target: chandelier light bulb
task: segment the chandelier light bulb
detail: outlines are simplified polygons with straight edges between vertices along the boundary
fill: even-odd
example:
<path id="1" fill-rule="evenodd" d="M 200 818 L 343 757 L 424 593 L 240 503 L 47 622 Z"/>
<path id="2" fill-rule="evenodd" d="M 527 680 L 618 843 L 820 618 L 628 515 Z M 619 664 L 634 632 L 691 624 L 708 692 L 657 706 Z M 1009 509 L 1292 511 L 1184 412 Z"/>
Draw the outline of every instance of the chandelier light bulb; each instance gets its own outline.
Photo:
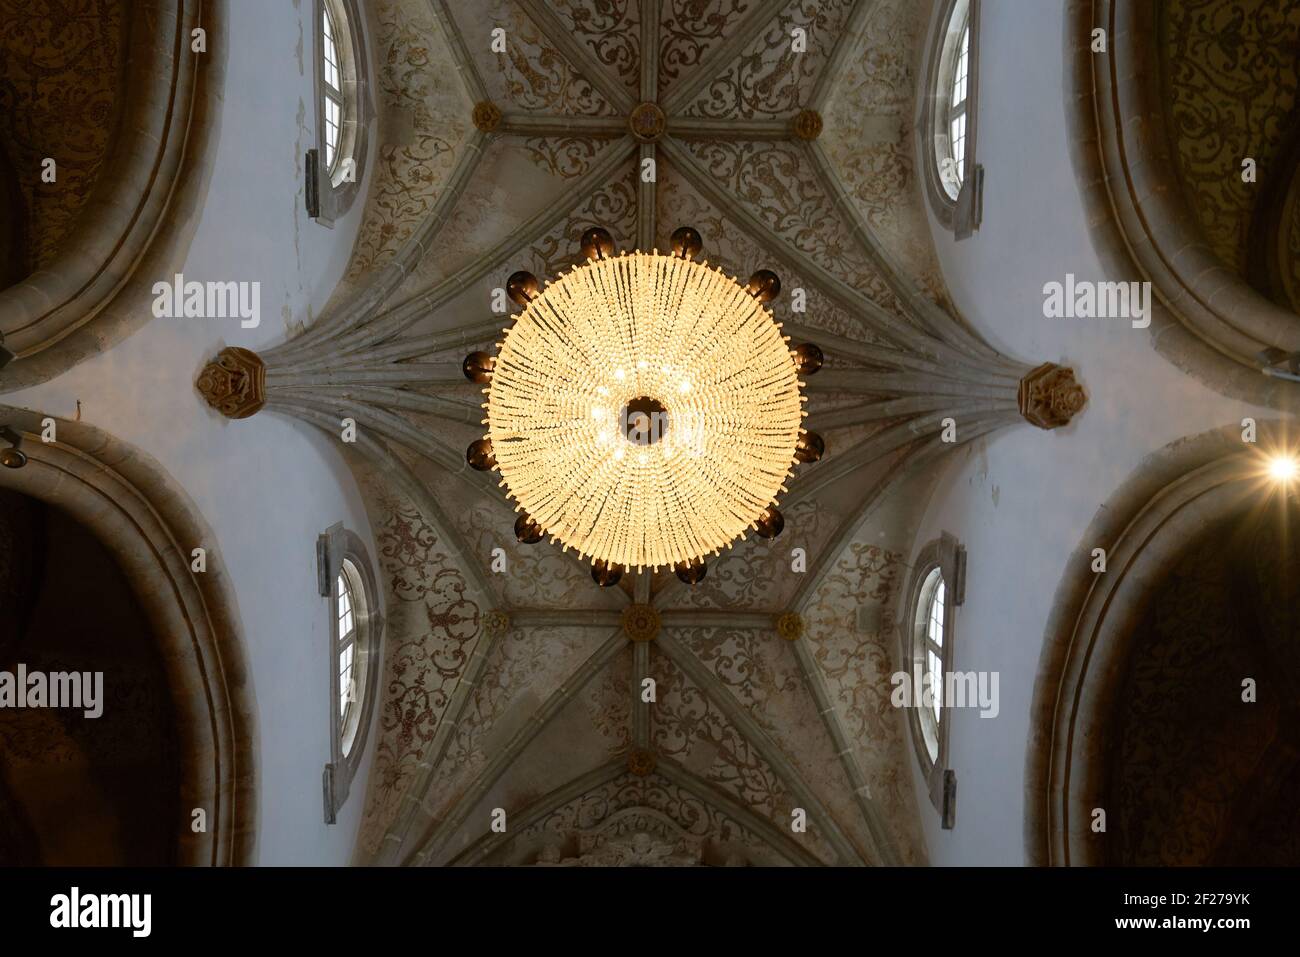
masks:
<path id="1" fill-rule="evenodd" d="M 462 370 L 466 378 L 472 382 L 482 384 L 490 382 L 494 359 L 488 352 L 477 351 L 469 354 L 465 359 L 462 365 Z"/>
<path id="2" fill-rule="evenodd" d="M 755 522 L 755 533 L 764 539 L 775 539 L 784 528 L 784 518 L 781 512 L 775 506 L 769 506 Z"/>
<path id="3" fill-rule="evenodd" d="M 608 231 L 600 227 L 593 227 L 584 232 L 580 239 L 580 247 L 585 257 L 589 260 L 598 260 L 609 259 L 614 255 L 615 249 L 612 237 Z"/>
<path id="4" fill-rule="evenodd" d="M 525 271 L 517 271 L 508 278 L 506 288 L 508 297 L 519 306 L 525 307 L 540 294 L 540 284 L 537 278 L 532 273 Z"/>
<path id="5" fill-rule="evenodd" d="M 529 516 L 522 512 L 516 520 L 514 529 L 517 540 L 523 544 L 534 544 L 542 540 L 544 536 L 544 529 Z"/>
<path id="6" fill-rule="evenodd" d="M 764 269 L 760 269 L 751 276 L 746 287 L 747 291 L 760 302 L 765 303 L 775 299 L 781 288 L 779 277 L 774 272 Z"/>
<path id="7" fill-rule="evenodd" d="M 679 562 L 674 565 L 675 574 L 684 584 L 695 585 L 702 581 L 706 575 L 707 569 L 706 563 L 701 559 L 689 562 Z"/>
<path id="8" fill-rule="evenodd" d="M 824 360 L 824 355 L 819 347 L 811 343 L 802 343 L 793 350 L 798 373 L 803 376 L 813 375 L 822 368 Z"/>
<path id="9" fill-rule="evenodd" d="M 592 571 L 593 580 L 602 587 L 611 587 L 617 584 L 621 578 L 623 570 L 619 565 L 611 563 L 598 559 L 593 562 Z"/>
<path id="10" fill-rule="evenodd" d="M 822 437 L 817 433 L 806 430 L 799 438 L 796 445 L 795 454 L 796 461 L 803 464 L 818 462 L 825 453 L 825 443 Z"/>
<path id="11" fill-rule="evenodd" d="M 477 471 L 489 471 L 497 466 L 492 443 L 490 438 L 485 438 L 474 441 L 468 448 L 466 455 L 467 462 Z"/>
<path id="12" fill-rule="evenodd" d="M 687 259 L 694 259 L 699 257 L 703 247 L 702 237 L 694 228 L 687 226 L 676 229 L 670 239 L 671 247 L 673 254 L 679 257 Z"/>

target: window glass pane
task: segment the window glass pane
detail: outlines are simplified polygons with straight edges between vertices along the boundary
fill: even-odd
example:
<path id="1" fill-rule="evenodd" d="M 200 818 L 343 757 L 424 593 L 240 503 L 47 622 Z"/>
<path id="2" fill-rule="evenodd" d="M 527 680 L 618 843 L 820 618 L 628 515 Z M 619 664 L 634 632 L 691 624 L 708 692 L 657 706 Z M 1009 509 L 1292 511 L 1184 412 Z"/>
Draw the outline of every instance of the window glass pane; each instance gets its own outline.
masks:
<path id="1" fill-rule="evenodd" d="M 947 35 L 953 46 L 944 48 L 945 73 L 938 79 L 939 87 L 935 92 L 941 102 L 946 102 L 946 110 L 938 116 L 935 132 L 936 154 L 942 185 L 952 200 L 958 199 L 963 184 L 965 171 L 967 125 L 966 120 L 970 75 L 970 26 L 968 21 L 960 21 L 960 30 L 956 21 L 949 23 Z"/>
<path id="2" fill-rule="evenodd" d="M 952 94 L 952 105 L 956 107 L 964 103 L 967 95 L 969 38 L 969 27 L 965 27 L 963 31 L 959 45 L 957 58 L 954 70 L 954 76 Z"/>
<path id="3" fill-rule="evenodd" d="M 925 633 L 930 642 L 925 649 L 925 669 L 932 698 L 931 709 L 937 727 L 940 720 L 943 703 L 943 664 L 941 656 L 944 638 L 946 585 L 939 570 L 935 569 L 927 579 L 928 589 L 922 592 L 927 604 L 919 611 L 925 615 Z"/>
<path id="4" fill-rule="evenodd" d="M 334 38 L 336 34 L 331 13 L 327 5 L 324 11 L 322 30 L 322 44 L 323 70 L 325 82 L 336 91 L 341 90 L 338 54 Z"/>
<path id="5" fill-rule="evenodd" d="M 927 613 L 928 613 L 928 636 L 937 645 L 941 647 L 943 643 L 944 615 L 944 584 L 941 578 L 934 590 Z"/>
<path id="6" fill-rule="evenodd" d="M 954 166 L 953 171 L 959 185 L 964 177 L 965 136 L 966 118 L 963 113 L 952 120 L 950 128 L 950 145 Z"/>
<path id="7" fill-rule="evenodd" d="M 340 642 L 350 639 L 354 633 L 355 621 L 353 611 L 353 598 L 351 584 L 347 574 L 340 574 L 337 580 L 338 598 L 338 622 L 337 637 Z"/>
<path id="8" fill-rule="evenodd" d="M 355 691 L 353 685 L 353 646 L 349 646 L 343 649 L 339 656 L 339 692 L 340 696 L 339 709 L 341 720 L 346 718 L 350 705 L 355 699 Z"/>
<path id="9" fill-rule="evenodd" d="M 368 687 L 374 683 L 377 664 L 373 659 L 374 653 L 376 607 L 372 604 L 374 597 L 368 590 L 370 578 L 350 550 L 342 556 L 335 582 L 335 604 L 337 614 L 332 635 L 331 651 L 337 692 L 331 704 L 331 747 L 341 757 L 354 756 L 370 705 Z"/>
<path id="10" fill-rule="evenodd" d="M 340 136 L 341 118 L 341 108 L 339 103 L 327 96 L 325 100 L 325 162 L 328 169 L 333 169 Z"/>
<path id="11" fill-rule="evenodd" d="M 931 676 L 932 704 L 933 714 L 937 724 L 941 719 L 941 711 L 943 704 L 943 676 L 942 663 L 932 652 L 928 652 L 928 668 Z"/>

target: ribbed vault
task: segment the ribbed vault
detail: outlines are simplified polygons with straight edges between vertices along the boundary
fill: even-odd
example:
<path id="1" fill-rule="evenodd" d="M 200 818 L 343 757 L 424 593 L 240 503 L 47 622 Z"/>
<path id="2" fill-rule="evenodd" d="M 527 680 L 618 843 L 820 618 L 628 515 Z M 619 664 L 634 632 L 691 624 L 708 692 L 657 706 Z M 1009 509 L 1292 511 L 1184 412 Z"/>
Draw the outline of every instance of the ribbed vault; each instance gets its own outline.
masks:
<path id="1" fill-rule="evenodd" d="M 1066 423 L 1083 402 L 1070 371 L 1000 356 L 963 322 L 944 294 L 912 178 L 912 116 L 923 15 L 910 0 L 503 0 L 470 6 L 429 0 L 379 2 L 381 157 L 351 272 L 316 323 L 265 355 L 227 350 L 199 381 L 210 402 L 233 418 L 264 410 L 294 416 L 338 437 L 344 417 L 357 422 L 357 442 L 346 445 L 371 507 L 391 609 L 379 748 L 359 854 L 367 862 L 421 864 L 514 863 L 653 858 L 669 863 L 885 864 L 923 861 L 898 712 L 888 706 L 892 615 L 925 476 L 947 451 L 1025 418 L 1044 428 Z M 509 318 L 490 312 L 491 293 L 517 268 L 548 278 L 577 260 L 579 234 L 598 223 L 625 249 L 662 247 L 679 224 L 700 230 L 707 260 L 740 277 L 766 266 L 807 294 L 807 312 L 792 313 L 786 294 L 772 304 L 788 336 L 822 346 L 827 367 L 810 382 L 809 425 L 827 437 L 828 456 L 797 474 L 782 502 L 788 529 L 776 542 L 744 540 L 712 562 L 705 582 L 690 588 L 669 575 L 626 575 L 619 588 L 597 589 L 584 566 L 552 546 L 515 543 L 512 512 L 494 478 L 467 468 L 463 449 L 482 433 L 481 397 L 459 370 L 466 351 L 493 347 Z M 791 831 L 793 809 L 807 812 L 807 833 Z M 507 811 L 506 833 L 490 829 L 495 808 Z M 504 550 L 507 572 L 491 571 L 493 548 Z M 492 52 L 493 29 L 505 29 L 506 52 Z M 641 700 L 646 677 L 656 680 L 656 702 Z M 807 35 L 806 53 L 791 47 L 797 30 Z"/>

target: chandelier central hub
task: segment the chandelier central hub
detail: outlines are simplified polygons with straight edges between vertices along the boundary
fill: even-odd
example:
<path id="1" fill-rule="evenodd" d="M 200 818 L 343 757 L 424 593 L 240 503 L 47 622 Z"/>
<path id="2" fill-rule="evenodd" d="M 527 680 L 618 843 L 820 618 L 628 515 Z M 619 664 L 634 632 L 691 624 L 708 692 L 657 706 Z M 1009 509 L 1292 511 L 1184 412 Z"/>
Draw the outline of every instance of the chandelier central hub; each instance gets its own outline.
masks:
<path id="1" fill-rule="evenodd" d="M 639 396 L 630 400 L 624 407 L 620 416 L 623 426 L 625 438 L 634 445 L 654 445 L 667 433 L 670 423 L 667 407 L 657 399 L 646 396 Z"/>

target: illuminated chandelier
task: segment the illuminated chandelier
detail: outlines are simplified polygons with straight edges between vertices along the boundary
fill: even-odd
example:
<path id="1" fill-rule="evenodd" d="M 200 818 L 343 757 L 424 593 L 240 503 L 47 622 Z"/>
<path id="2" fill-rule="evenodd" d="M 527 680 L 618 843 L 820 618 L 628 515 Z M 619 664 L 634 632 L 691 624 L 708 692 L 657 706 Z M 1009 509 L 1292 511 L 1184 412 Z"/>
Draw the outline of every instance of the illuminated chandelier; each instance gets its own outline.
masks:
<path id="1" fill-rule="evenodd" d="M 465 376 L 485 387 L 486 436 L 469 445 L 467 460 L 476 470 L 499 470 L 502 485 L 517 503 L 516 538 L 527 544 L 548 536 L 593 562 L 593 578 L 604 587 L 617 583 L 624 570 L 672 566 L 681 580 L 692 585 L 704 578 L 706 556 L 718 553 L 749 530 L 774 539 L 785 525 L 776 501 L 794 464 L 818 461 L 825 449 L 822 437 L 801 428 L 804 401 L 799 376 L 815 373 L 823 363 L 821 349 L 807 342 L 792 349 L 765 305 L 780 292 L 780 281 L 772 271 L 758 270 L 744 286 L 698 259 L 703 243 L 694 228 L 682 227 L 672 234 L 672 253 L 616 254 L 610 233 L 598 227 L 585 232 L 580 242 L 586 260 L 544 287 L 528 272 L 515 272 L 507 282 L 507 293 L 523 310 L 493 354 L 474 351 L 464 361 Z"/>

